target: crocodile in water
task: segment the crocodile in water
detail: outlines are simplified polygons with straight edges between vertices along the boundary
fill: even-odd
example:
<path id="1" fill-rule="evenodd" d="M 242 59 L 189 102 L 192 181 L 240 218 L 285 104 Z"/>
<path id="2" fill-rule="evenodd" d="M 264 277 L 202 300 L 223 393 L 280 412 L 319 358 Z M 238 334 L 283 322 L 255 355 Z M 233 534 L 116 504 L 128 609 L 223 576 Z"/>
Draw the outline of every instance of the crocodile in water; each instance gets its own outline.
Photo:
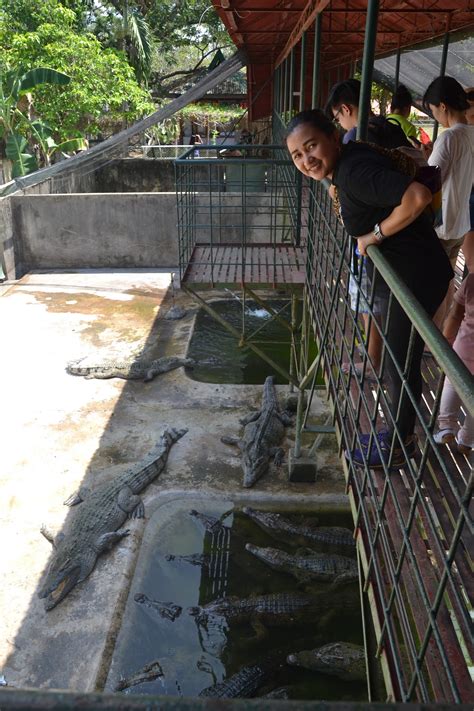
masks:
<path id="1" fill-rule="evenodd" d="M 366 679 L 366 664 L 364 648 L 361 646 L 345 642 L 334 642 L 315 649 L 302 651 L 291 654 L 286 658 L 288 664 L 302 667 L 327 674 L 336 676 L 344 680 L 353 681 L 357 680 L 362 681 Z"/>
<path id="2" fill-rule="evenodd" d="M 129 533 L 128 529 L 119 529 L 129 517 L 142 518 L 144 514 L 143 502 L 138 495 L 158 476 L 165 466 L 171 446 L 186 433 L 186 429 L 177 430 L 171 428 L 164 431 L 159 443 L 140 464 L 128 470 L 112 481 L 105 482 L 89 492 L 83 488 L 64 503 L 70 506 L 81 504 L 69 515 L 64 532 L 54 538 L 43 528 L 42 532 L 53 545 L 53 555 L 39 598 L 46 598 L 45 609 L 50 611 L 68 594 L 75 585 L 87 578 L 92 571 L 99 555 L 110 549 L 125 536 Z"/>
<path id="3" fill-rule="evenodd" d="M 217 517 L 199 512 L 193 508 L 188 514 L 196 521 L 209 533 L 214 534 L 224 529 L 230 530 L 228 526 L 225 526 L 224 522 L 233 512 L 233 508 L 225 512 L 219 517 Z"/>
<path id="4" fill-rule="evenodd" d="M 355 542 L 351 529 L 339 527 L 324 527 L 318 526 L 310 519 L 297 524 L 290 518 L 277 513 L 259 511 L 249 507 L 243 507 L 243 513 L 250 517 L 257 525 L 276 539 L 284 542 L 305 545 L 309 544 L 314 546 L 346 553 L 355 553 Z"/>
<path id="5" fill-rule="evenodd" d="M 156 376 L 183 366 L 192 367 L 195 363 L 194 359 L 177 357 L 162 357 L 155 360 L 146 362 L 144 361 L 136 360 L 125 362 L 105 362 L 101 364 L 88 366 L 81 366 L 80 361 L 67 364 L 66 371 L 72 375 L 83 376 L 87 379 L 104 379 L 117 378 L 150 381 Z"/>
<path id="6" fill-rule="evenodd" d="M 335 554 L 322 554 L 307 550 L 290 554 L 278 549 L 269 547 L 259 547 L 249 543 L 244 548 L 273 569 L 289 573 L 302 582 L 313 580 L 332 582 L 337 583 L 354 581 L 358 580 L 358 567 L 355 559 Z"/>
<path id="7" fill-rule="evenodd" d="M 178 563 L 185 562 L 195 566 L 200 567 L 204 569 L 209 569 L 211 560 L 210 554 L 195 554 L 181 555 L 167 554 L 164 559 L 169 562 L 174 561 Z"/>
<path id="8" fill-rule="evenodd" d="M 346 587 L 313 593 L 291 592 L 276 593 L 240 598 L 233 596 L 219 598 L 205 605 L 188 608 L 188 613 L 193 616 L 199 624 L 206 625 L 210 618 L 223 618 L 228 622 L 244 623 L 253 620 L 259 620 L 265 624 L 279 626 L 291 626 L 297 623 L 310 624 L 318 622 L 323 613 L 327 613 L 335 608 L 346 610 L 356 610 L 359 605 L 358 595 L 354 595 L 352 591 Z"/>
<path id="9" fill-rule="evenodd" d="M 222 437 L 221 441 L 226 444 L 238 446 L 242 454 L 242 468 L 244 473 L 243 486 L 247 488 L 252 486 L 268 470 L 270 458 L 274 457 L 275 464 L 280 465 L 284 454 L 283 450 L 279 445 L 285 433 L 285 426 L 292 424 L 291 420 L 286 414 L 281 412 L 276 395 L 273 376 L 268 376 L 265 381 L 264 386 L 261 410 L 255 413 L 251 413 L 240 421 L 244 426 L 243 438 L 233 437 Z"/>
<path id="10" fill-rule="evenodd" d="M 153 681 L 160 677 L 163 677 L 163 671 L 161 666 L 158 661 L 153 661 L 145 666 L 130 677 L 128 678 L 121 678 L 114 689 L 117 691 L 121 691 L 143 683 Z"/>
<path id="11" fill-rule="evenodd" d="M 204 689 L 199 693 L 199 697 L 228 698 L 249 698 L 254 697 L 258 689 L 279 673 L 280 669 L 285 665 L 285 655 L 275 653 L 254 664 L 249 665 L 242 668 L 235 674 L 219 683 Z"/>
<path id="12" fill-rule="evenodd" d="M 156 612 L 160 617 L 173 621 L 178 617 L 179 617 L 183 608 L 171 602 L 164 602 L 150 599 L 148 596 L 143 593 L 138 593 L 134 595 L 134 600 L 138 603 L 142 604 Z"/>

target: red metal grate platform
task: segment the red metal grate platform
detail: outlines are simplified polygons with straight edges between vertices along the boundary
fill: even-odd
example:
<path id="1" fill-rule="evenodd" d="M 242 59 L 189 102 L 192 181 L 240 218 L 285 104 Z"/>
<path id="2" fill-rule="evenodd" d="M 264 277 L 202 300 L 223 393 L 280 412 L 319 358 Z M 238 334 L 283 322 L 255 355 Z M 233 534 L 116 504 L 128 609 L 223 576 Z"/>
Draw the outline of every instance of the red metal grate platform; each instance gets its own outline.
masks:
<path id="1" fill-rule="evenodd" d="M 209 288 L 242 285 L 255 288 L 298 287 L 302 289 L 305 281 L 305 249 L 284 244 L 273 245 L 265 244 L 255 244 L 244 247 L 228 244 L 214 246 L 207 244 L 199 244 L 194 247 L 189 263 L 181 280 L 184 284 L 201 288 Z"/>

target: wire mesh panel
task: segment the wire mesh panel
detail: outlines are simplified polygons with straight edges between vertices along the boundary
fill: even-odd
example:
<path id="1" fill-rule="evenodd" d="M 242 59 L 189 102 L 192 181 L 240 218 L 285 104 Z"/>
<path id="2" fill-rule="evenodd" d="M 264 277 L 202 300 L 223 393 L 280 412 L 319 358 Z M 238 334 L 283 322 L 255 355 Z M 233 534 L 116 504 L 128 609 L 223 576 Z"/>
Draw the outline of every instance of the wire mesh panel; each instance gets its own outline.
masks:
<path id="1" fill-rule="evenodd" d="M 305 276 L 304 251 L 305 234 L 300 222 L 300 210 L 296 209 L 300 200 L 301 182 L 288 158 L 280 158 L 276 155 L 282 146 L 239 145 L 227 148 L 207 146 L 191 149 L 175 162 L 177 194 L 180 274 L 182 282 L 200 287 L 242 285 L 271 287 L 278 284 L 303 285 Z"/>
<path id="2" fill-rule="evenodd" d="M 453 352 L 420 305 L 377 250 L 370 250 L 373 273 L 368 277 L 361 260 L 354 259 L 353 241 L 335 218 L 327 190 L 313 180 L 302 192 L 307 224 L 306 306 L 320 350 L 316 365 L 308 366 L 305 384 L 314 386 L 318 369 L 323 371 L 340 441 L 365 575 L 388 685 L 397 699 L 404 701 L 436 701 L 468 702 L 474 700 L 471 677 L 473 653 L 472 624 L 473 574 L 472 488 L 473 478 L 468 452 L 452 445 L 436 445 L 433 435 L 445 373 L 462 398 L 459 426 L 468 412 L 474 415 L 474 378 Z M 408 316 L 407 346 L 402 359 L 398 358 L 396 339 L 386 337 L 399 315 Z M 423 339 L 437 358 L 422 356 L 421 398 L 411 383 L 411 364 L 423 348 Z M 401 431 L 401 418 L 411 411 L 415 420 L 414 435 L 407 439 Z M 382 276 L 390 288 L 387 303 L 381 303 L 373 284 Z M 371 335 L 375 331 L 381 343 L 380 363 L 371 352 Z M 387 452 L 382 431 L 394 430 Z M 369 453 L 376 450 L 379 465 L 374 465 Z"/>

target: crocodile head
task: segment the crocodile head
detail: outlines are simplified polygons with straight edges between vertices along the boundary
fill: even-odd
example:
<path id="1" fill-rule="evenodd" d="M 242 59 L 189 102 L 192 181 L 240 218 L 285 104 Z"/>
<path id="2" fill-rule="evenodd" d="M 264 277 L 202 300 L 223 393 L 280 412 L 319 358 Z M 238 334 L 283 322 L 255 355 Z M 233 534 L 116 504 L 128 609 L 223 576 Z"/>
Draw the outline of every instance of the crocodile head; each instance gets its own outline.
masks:
<path id="1" fill-rule="evenodd" d="M 244 451 L 242 459 L 242 466 L 244 474 L 243 485 L 246 488 L 253 486 L 257 480 L 261 478 L 266 471 L 268 466 L 268 457 L 258 456 L 260 457 L 254 457 L 250 454 Z"/>
<path id="2" fill-rule="evenodd" d="M 57 556 L 53 559 L 44 584 L 38 595 L 41 598 L 46 598 L 45 605 L 45 610 L 48 611 L 54 608 L 57 604 L 63 600 L 80 579 L 81 573 L 81 565 L 70 558 L 68 554 Z"/>

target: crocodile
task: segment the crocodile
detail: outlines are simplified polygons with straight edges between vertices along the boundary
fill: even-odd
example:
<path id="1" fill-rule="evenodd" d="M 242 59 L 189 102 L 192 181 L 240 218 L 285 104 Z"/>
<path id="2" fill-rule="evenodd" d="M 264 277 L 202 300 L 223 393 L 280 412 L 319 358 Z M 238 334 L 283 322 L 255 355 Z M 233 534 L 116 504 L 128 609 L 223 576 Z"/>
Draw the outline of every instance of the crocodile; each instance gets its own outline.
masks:
<path id="1" fill-rule="evenodd" d="M 335 642 L 310 650 L 306 650 L 290 654 L 287 658 L 287 663 L 291 665 L 298 666 L 308 669 L 339 677 L 341 679 L 351 681 L 363 681 L 367 679 L 366 668 L 366 662 L 364 648 L 358 645 L 346 642 Z"/>
<path id="2" fill-rule="evenodd" d="M 261 686 L 279 673 L 281 668 L 285 665 L 285 655 L 281 653 L 274 653 L 255 663 L 244 667 L 230 677 L 219 683 L 204 689 L 199 693 L 199 697 L 226 698 L 249 698 L 253 697 Z"/>
<path id="3" fill-rule="evenodd" d="M 46 598 L 45 609 L 49 611 L 65 598 L 72 589 L 90 575 L 100 554 L 110 549 L 124 537 L 129 534 L 129 530 L 120 528 L 129 517 L 144 518 L 144 506 L 139 494 L 158 476 L 165 466 L 170 447 L 186 433 L 187 429 L 166 428 L 163 433 L 157 446 L 137 465 L 127 470 L 112 481 L 103 482 L 90 492 L 86 489 L 81 489 L 66 500 L 65 505 L 72 506 L 82 504 L 68 516 L 64 531 L 54 538 L 46 529 L 42 527 L 42 533 L 53 545 L 53 556 L 43 584 L 39 593 L 39 598 Z"/>
<path id="4" fill-rule="evenodd" d="M 138 603 L 142 604 L 158 613 L 160 617 L 173 621 L 178 617 L 179 617 L 183 608 L 171 602 L 164 602 L 150 599 L 148 596 L 143 593 L 138 593 L 134 595 L 134 600 Z"/>
<path id="5" fill-rule="evenodd" d="M 314 521 L 308 520 L 298 523 L 278 513 L 259 511 L 249 507 L 243 507 L 243 513 L 274 538 L 283 542 L 314 546 L 346 553 L 355 553 L 356 546 L 351 529 L 340 527 L 323 527 L 316 525 Z"/>
<path id="6" fill-rule="evenodd" d="M 314 580 L 338 583 L 358 580 L 358 567 L 355 559 L 335 554 L 321 554 L 305 549 L 294 554 L 289 554 L 279 549 L 268 547 L 260 547 L 247 543 L 245 549 L 274 569 L 290 573 L 301 582 Z"/>
<path id="7" fill-rule="evenodd" d="M 158 661 L 153 661 L 145 666 L 130 677 L 126 678 L 122 677 L 117 684 L 114 691 L 121 691 L 146 682 L 150 682 L 164 676 L 162 668 Z"/>
<path id="8" fill-rule="evenodd" d="M 230 530 L 229 527 L 224 524 L 224 520 L 231 514 L 233 513 L 233 508 L 225 512 L 219 517 L 217 517 L 199 512 L 193 508 L 188 514 L 195 520 L 209 533 L 214 534 L 224 529 Z"/>
<path id="9" fill-rule="evenodd" d="M 169 562 L 174 561 L 178 563 L 185 562 L 195 566 L 201 567 L 204 569 L 208 569 L 210 565 L 211 559 L 210 554 L 199 554 L 195 554 L 183 555 L 167 554 L 164 559 Z"/>
<path id="10" fill-rule="evenodd" d="M 332 611 L 335 607 L 346 610 L 354 610 L 359 608 L 359 597 L 346 587 L 313 593 L 295 592 L 272 593 L 244 598 L 233 596 L 219 598 L 203 606 L 196 606 L 188 608 L 187 612 L 195 618 L 198 624 L 206 625 L 211 618 L 225 618 L 227 622 L 242 623 L 258 620 L 265 624 L 279 626 L 291 626 L 298 623 L 308 624 L 321 618 L 322 614 Z"/>
<path id="11" fill-rule="evenodd" d="M 276 465 L 280 467 L 284 453 L 282 448 L 278 446 L 284 435 L 286 426 L 292 424 L 291 418 L 285 413 L 281 412 L 276 395 L 273 376 L 269 376 L 265 379 L 261 409 L 255 413 L 251 413 L 239 421 L 244 427 L 243 438 L 223 436 L 220 440 L 225 444 L 239 447 L 242 454 L 242 468 L 244 473 L 243 486 L 248 488 L 254 485 L 256 481 L 264 475 L 268 469 L 271 457 L 273 457 Z"/>
<path id="12" fill-rule="evenodd" d="M 67 373 L 78 376 L 82 376 L 86 379 L 102 379 L 119 378 L 133 380 L 143 380 L 146 382 L 153 380 L 156 376 L 183 366 L 192 367 L 196 364 L 193 359 L 177 357 L 163 357 L 147 362 L 139 360 L 134 360 L 122 362 L 118 361 L 105 362 L 101 364 L 88 366 L 86 365 L 81 366 L 79 361 L 69 363 L 66 367 Z"/>

